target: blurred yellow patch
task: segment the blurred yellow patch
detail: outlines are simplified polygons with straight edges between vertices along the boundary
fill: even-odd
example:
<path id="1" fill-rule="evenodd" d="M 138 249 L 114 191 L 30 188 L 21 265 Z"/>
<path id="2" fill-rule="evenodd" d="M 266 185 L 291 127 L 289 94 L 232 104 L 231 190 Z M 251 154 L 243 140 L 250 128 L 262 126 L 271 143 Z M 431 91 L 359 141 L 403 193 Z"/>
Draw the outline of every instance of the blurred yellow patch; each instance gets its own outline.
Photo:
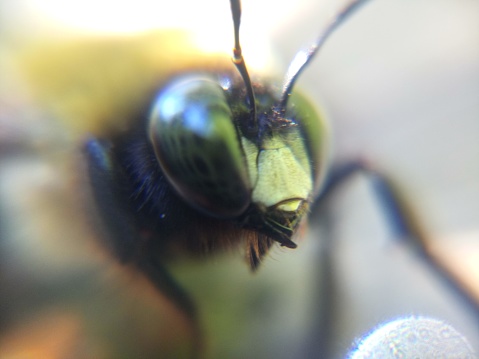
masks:
<path id="1" fill-rule="evenodd" d="M 181 31 L 161 31 L 132 36 L 73 37 L 37 42 L 13 54 L 14 61 L 38 107 L 62 121 L 67 123 L 69 128 L 82 133 L 88 132 L 100 134 L 124 128 L 127 121 L 148 109 L 152 94 L 173 74 L 198 69 L 215 69 L 226 64 L 230 65 L 228 55 L 219 56 L 201 51 L 190 36 Z"/>

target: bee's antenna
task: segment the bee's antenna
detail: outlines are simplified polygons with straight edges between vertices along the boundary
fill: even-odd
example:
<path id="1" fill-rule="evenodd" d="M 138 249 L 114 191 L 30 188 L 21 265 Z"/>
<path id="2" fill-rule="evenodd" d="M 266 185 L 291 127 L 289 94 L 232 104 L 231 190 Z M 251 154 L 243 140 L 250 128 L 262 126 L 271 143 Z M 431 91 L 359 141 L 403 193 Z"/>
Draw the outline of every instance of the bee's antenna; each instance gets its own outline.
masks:
<path id="1" fill-rule="evenodd" d="M 248 125 L 248 129 L 257 129 L 255 97 L 250 77 L 247 70 L 245 62 L 243 57 L 239 39 L 239 31 L 241 19 L 241 5 L 240 0 L 230 0 L 233 19 L 234 25 L 234 29 L 235 43 L 233 51 L 233 61 L 241 75 L 245 84 L 247 92 L 247 102 L 250 112 L 250 122 Z"/>
<path id="2" fill-rule="evenodd" d="M 333 16 L 327 24 L 325 28 L 315 42 L 311 45 L 309 49 L 298 52 L 291 63 L 287 71 L 279 104 L 279 112 L 285 112 L 288 100 L 292 92 L 292 89 L 299 76 L 313 58 L 332 32 L 350 15 L 363 4 L 368 0 L 349 0 L 343 8 L 343 9 Z"/>

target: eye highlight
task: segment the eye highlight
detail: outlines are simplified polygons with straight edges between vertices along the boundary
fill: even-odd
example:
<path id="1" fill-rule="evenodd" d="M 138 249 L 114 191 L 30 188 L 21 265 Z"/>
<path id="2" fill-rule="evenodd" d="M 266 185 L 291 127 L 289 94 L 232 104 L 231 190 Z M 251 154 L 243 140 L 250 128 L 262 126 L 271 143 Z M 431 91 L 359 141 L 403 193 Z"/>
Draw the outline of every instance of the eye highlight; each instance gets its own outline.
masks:
<path id="1" fill-rule="evenodd" d="M 157 159 L 164 173 L 179 195 L 189 204 L 207 214 L 220 218 L 234 217 L 240 215 L 249 205 L 251 192 L 247 168 L 232 114 L 223 90 L 219 84 L 207 78 L 184 78 L 175 81 L 165 88 L 155 99 L 149 119 L 148 133 Z"/>

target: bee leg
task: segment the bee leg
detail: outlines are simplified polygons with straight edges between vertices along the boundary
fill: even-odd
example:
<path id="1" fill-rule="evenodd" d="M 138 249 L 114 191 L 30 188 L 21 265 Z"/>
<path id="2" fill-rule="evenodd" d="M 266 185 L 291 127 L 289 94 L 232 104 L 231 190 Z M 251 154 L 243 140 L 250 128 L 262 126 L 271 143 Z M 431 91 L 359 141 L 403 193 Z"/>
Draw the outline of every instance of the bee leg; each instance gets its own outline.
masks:
<path id="1" fill-rule="evenodd" d="M 144 260 L 139 262 L 138 265 L 142 271 L 161 293 L 165 296 L 170 299 L 173 304 L 178 308 L 185 317 L 188 326 L 188 330 L 191 338 L 191 359 L 196 359 L 203 358 L 204 354 L 204 345 L 203 334 L 197 315 L 196 306 L 191 298 L 177 283 L 164 266 L 159 260 L 152 259 L 150 260 Z"/>
<path id="2" fill-rule="evenodd" d="M 123 176 L 120 171 L 111 154 L 111 144 L 93 138 L 87 141 L 84 151 L 86 156 L 90 181 L 96 206 L 105 225 L 107 233 L 104 237 L 109 241 L 107 244 L 115 253 L 122 263 L 126 262 L 136 255 L 137 245 L 136 240 L 137 234 L 128 212 L 123 203 L 126 203 L 121 188 L 121 181 L 119 181 Z"/>
<path id="3" fill-rule="evenodd" d="M 134 264 L 142 272 L 164 297 L 168 299 L 179 311 L 185 317 L 192 340 L 192 351 L 191 358 L 201 358 L 203 349 L 203 341 L 194 303 L 190 297 L 177 283 L 159 259 L 149 254 L 147 243 L 141 239 L 126 207 L 127 195 L 123 193 L 121 183 L 124 176 L 111 153 L 111 143 L 91 138 L 86 144 L 84 150 L 88 166 L 88 170 L 94 198 L 108 233 L 104 237 L 109 238 L 108 246 L 113 250 L 122 263 Z"/>
<path id="4" fill-rule="evenodd" d="M 354 175 L 363 175 L 367 178 L 383 213 L 394 238 L 404 241 L 414 254 L 422 260 L 448 291 L 454 293 L 464 311 L 471 314 L 475 322 L 479 324 L 479 303 L 476 297 L 468 291 L 434 254 L 431 246 L 433 242 L 419 222 L 407 197 L 403 195 L 398 185 L 390 178 L 377 170 L 368 163 L 363 161 L 355 161 L 336 167 L 330 176 L 322 192 L 312 207 L 312 216 L 320 221 L 327 220 L 327 208 L 329 200 L 342 185 Z M 324 313 L 321 313 L 315 329 L 316 338 L 321 337 L 321 345 L 314 346 L 315 354 L 321 351 L 320 357 L 331 357 L 332 348 L 330 346 L 333 337 L 332 330 L 335 326 L 334 317 L 335 295 L 334 264 L 330 254 L 334 247 L 332 236 L 328 232 L 328 225 L 322 227 L 324 243 L 322 243 L 320 263 L 321 283 L 324 283 L 319 299 Z M 318 218 L 320 212 L 324 219 Z M 324 333 L 324 338 L 317 333 Z"/>
<path id="5" fill-rule="evenodd" d="M 425 230 L 418 221 L 418 217 L 412 208 L 411 203 L 403 193 L 398 185 L 390 178 L 377 170 L 367 162 L 358 160 L 341 166 L 336 169 L 328 180 L 322 193 L 318 199 L 318 202 L 322 202 L 323 198 L 330 196 L 342 183 L 353 175 L 359 173 L 365 175 L 368 179 L 384 214 L 386 220 L 394 238 L 407 241 L 409 245 L 442 279 L 450 288 L 458 293 L 464 301 L 464 304 L 471 308 L 476 314 L 479 320 L 479 303 L 477 299 L 463 287 L 459 285 L 457 280 L 444 266 L 441 262 L 436 259 L 430 248 L 431 239 Z"/>

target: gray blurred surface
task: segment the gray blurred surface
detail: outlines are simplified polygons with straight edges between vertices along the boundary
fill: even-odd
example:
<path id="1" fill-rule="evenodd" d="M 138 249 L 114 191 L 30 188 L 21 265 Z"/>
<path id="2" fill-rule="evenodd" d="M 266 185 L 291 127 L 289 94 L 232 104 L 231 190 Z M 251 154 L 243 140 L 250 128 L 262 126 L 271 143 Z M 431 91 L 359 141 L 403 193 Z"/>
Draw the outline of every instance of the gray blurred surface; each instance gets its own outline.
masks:
<path id="1" fill-rule="evenodd" d="M 455 266 L 463 266 L 461 273 L 477 287 L 479 280 L 477 273 L 479 233 L 479 69 L 479 1 L 394 1 L 370 2 L 334 35 L 301 81 L 321 102 L 331 120 L 335 139 L 335 158 L 341 160 L 359 156 L 372 162 L 397 181 L 432 238 L 450 255 Z M 450 322 L 466 335 L 478 352 L 478 322 L 434 277 L 410 250 L 391 240 L 367 184 L 358 179 L 340 197 L 335 205 L 334 253 L 337 284 L 338 337 L 334 341 L 335 353 L 343 353 L 347 343 L 379 322 L 399 316 L 415 313 L 434 316 Z M 319 9 L 304 11 L 312 24 Z M 287 44 L 286 52 L 294 51 L 296 44 Z M 300 36 L 309 37 L 303 26 Z"/>

